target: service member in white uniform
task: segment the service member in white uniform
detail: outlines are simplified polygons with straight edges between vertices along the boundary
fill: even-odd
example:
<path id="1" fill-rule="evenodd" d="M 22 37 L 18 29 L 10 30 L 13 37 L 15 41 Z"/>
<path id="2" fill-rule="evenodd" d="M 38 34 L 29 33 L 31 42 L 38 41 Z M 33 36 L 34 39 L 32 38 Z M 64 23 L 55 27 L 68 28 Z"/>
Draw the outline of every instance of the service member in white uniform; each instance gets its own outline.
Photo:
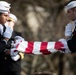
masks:
<path id="1" fill-rule="evenodd" d="M 65 30 L 65 38 L 66 36 L 68 46 L 71 51 L 71 52 L 75 53 L 76 51 L 76 1 L 72 1 L 68 3 L 65 7 L 68 17 L 72 22 L 71 24 L 71 22 L 66 25 Z"/>

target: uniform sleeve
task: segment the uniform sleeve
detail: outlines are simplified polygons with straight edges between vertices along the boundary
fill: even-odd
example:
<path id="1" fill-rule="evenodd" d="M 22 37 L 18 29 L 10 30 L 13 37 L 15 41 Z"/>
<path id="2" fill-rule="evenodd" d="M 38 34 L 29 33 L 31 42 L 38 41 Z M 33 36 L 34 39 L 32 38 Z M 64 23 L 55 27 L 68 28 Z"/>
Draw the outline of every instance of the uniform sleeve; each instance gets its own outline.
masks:
<path id="1" fill-rule="evenodd" d="M 70 23 L 66 25 L 68 26 L 65 27 L 65 36 L 71 36 L 72 32 L 72 24 Z"/>
<path id="2" fill-rule="evenodd" d="M 6 48 L 6 42 L 4 40 L 0 42 L 0 52 L 4 51 Z"/>

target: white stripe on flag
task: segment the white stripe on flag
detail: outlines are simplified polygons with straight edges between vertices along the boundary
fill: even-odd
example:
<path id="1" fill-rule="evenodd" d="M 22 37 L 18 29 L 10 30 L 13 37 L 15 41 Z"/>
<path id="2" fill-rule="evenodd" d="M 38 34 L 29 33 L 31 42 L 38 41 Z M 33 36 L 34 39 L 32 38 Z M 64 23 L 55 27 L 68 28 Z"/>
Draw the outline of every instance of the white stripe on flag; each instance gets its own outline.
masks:
<path id="1" fill-rule="evenodd" d="M 55 46 L 55 42 L 48 42 L 48 43 L 47 47 L 48 51 L 53 52 L 57 52 L 57 50 L 53 47 Z"/>
<path id="2" fill-rule="evenodd" d="M 17 49 L 18 51 L 25 52 L 26 49 L 28 45 L 28 42 L 26 41 L 21 41 L 23 42 L 19 43 L 19 45 Z"/>
<path id="3" fill-rule="evenodd" d="M 40 52 L 41 42 L 34 42 L 34 46 L 33 51 L 32 53 L 37 54 L 43 54 Z"/>

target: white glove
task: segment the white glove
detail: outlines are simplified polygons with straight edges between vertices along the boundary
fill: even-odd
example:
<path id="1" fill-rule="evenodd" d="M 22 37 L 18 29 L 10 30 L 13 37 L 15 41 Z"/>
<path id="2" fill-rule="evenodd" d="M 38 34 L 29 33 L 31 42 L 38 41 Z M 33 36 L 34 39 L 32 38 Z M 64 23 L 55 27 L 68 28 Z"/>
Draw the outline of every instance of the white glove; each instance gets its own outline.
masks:
<path id="1" fill-rule="evenodd" d="M 11 59 L 15 61 L 17 61 L 20 57 L 18 54 L 14 56 L 11 56 Z"/>
<path id="2" fill-rule="evenodd" d="M 15 42 L 14 47 L 16 47 L 20 42 L 25 41 L 23 40 L 25 39 L 20 36 L 15 36 Z"/>
<path id="3" fill-rule="evenodd" d="M 15 38 L 14 36 L 15 40 L 25 41 L 24 40 L 24 38 L 20 36 L 15 36 Z"/>
<path id="4" fill-rule="evenodd" d="M 60 52 L 65 53 L 71 53 L 71 52 L 68 47 L 66 39 L 62 39 L 58 40 L 63 43 L 61 44 L 65 44 L 64 45 L 65 50 L 64 51 L 60 51 Z"/>
<path id="5" fill-rule="evenodd" d="M 10 52 L 11 57 L 12 56 L 16 56 L 18 53 L 18 51 L 14 48 L 12 48 Z"/>
<path id="6" fill-rule="evenodd" d="M 3 35 L 5 36 L 3 37 L 10 38 L 11 38 L 13 30 L 8 26 L 7 26 L 5 31 Z"/>

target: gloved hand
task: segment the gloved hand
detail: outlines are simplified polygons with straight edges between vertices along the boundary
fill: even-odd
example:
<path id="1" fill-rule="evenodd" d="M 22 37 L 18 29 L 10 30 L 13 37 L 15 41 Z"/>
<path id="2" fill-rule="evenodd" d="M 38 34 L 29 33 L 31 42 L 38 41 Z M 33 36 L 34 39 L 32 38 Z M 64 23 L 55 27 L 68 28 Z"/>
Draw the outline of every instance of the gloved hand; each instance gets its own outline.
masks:
<path id="1" fill-rule="evenodd" d="M 61 41 L 57 41 L 55 44 L 55 49 L 57 50 L 61 50 L 61 51 L 65 50 L 64 45 Z"/>
<path id="2" fill-rule="evenodd" d="M 20 52 L 18 52 L 17 55 L 13 56 L 11 56 L 12 60 L 16 61 L 20 59 L 23 59 L 24 57 L 24 53 Z"/>
<path id="3" fill-rule="evenodd" d="M 14 37 L 15 41 L 14 46 L 15 48 L 20 42 L 25 41 L 23 40 L 25 39 L 20 36 L 16 36 Z"/>
<path id="4" fill-rule="evenodd" d="M 16 51 L 14 51 L 12 50 L 11 56 L 12 60 L 17 61 L 17 60 L 25 58 L 24 57 L 24 53 Z"/>
<path id="5" fill-rule="evenodd" d="M 6 27 L 6 29 L 3 35 L 5 38 L 9 38 L 10 39 L 12 35 L 13 30 L 9 27 Z"/>
<path id="6" fill-rule="evenodd" d="M 13 47 L 10 51 L 10 55 L 12 56 L 16 56 L 18 53 L 18 51 L 14 48 Z"/>
<path id="7" fill-rule="evenodd" d="M 10 52 L 12 53 L 10 53 L 12 57 L 13 56 L 17 55 L 18 51 L 16 49 L 17 45 L 22 41 L 24 41 L 24 39 L 22 37 L 18 36 L 17 35 L 14 39 L 15 41 L 13 45 L 13 47 Z"/>
<path id="8" fill-rule="evenodd" d="M 56 41 L 55 48 L 56 49 L 63 53 L 70 53 L 71 52 L 68 47 L 67 44 L 67 43 L 66 39 L 60 39 L 57 43 Z"/>
<path id="9" fill-rule="evenodd" d="M 65 49 L 61 52 L 66 53 L 71 53 L 71 52 L 68 47 L 66 39 L 60 39 L 59 42 L 60 42 L 65 46 L 61 47 Z"/>
<path id="10" fill-rule="evenodd" d="M 18 54 L 14 56 L 11 56 L 11 59 L 15 61 L 19 60 L 20 58 L 20 56 Z"/>
<path id="11" fill-rule="evenodd" d="M 24 38 L 20 36 L 15 36 L 14 38 L 15 40 L 21 42 L 19 41 L 24 41 Z"/>

